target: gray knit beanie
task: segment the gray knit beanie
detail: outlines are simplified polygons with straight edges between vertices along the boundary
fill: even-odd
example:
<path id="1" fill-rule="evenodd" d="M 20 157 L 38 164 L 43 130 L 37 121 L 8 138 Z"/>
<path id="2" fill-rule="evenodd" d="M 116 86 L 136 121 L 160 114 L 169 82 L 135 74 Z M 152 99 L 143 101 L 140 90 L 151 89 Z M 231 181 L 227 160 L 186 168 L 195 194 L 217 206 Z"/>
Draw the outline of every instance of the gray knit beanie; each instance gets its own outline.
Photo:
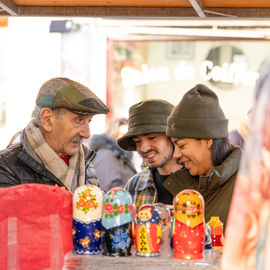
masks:
<path id="1" fill-rule="evenodd" d="M 122 137 L 117 140 L 117 144 L 124 150 L 132 151 L 136 150 L 136 146 L 132 138 L 142 135 L 153 133 L 165 133 L 167 124 L 167 118 L 173 110 L 174 106 L 168 102 L 163 100 L 157 99 L 150 99 L 137 103 L 130 107 L 129 111 L 128 128 L 128 132 Z"/>
<path id="2" fill-rule="evenodd" d="M 172 112 L 167 122 L 166 135 L 171 137 L 180 138 L 212 139 L 217 138 L 224 138 L 228 137 L 228 122 L 219 104 L 217 95 L 211 90 L 203 84 L 198 84 L 186 93 Z"/>

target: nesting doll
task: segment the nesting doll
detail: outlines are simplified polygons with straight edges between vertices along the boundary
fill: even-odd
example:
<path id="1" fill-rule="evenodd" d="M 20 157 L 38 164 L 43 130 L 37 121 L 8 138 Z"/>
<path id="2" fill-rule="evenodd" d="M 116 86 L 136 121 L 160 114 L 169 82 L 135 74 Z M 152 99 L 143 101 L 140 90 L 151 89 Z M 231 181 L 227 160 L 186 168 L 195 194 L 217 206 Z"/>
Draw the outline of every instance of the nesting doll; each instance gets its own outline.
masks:
<path id="1" fill-rule="evenodd" d="M 160 221 L 160 225 L 162 232 L 162 237 L 160 249 L 161 254 L 168 255 L 169 255 L 171 248 L 170 244 L 171 242 L 171 212 L 167 205 L 166 205 L 162 203 L 157 203 L 153 205 L 156 207 L 156 208 L 159 214 Z"/>
<path id="2" fill-rule="evenodd" d="M 174 223 L 173 242 L 174 252 L 173 256 L 174 258 L 187 260 L 202 259 L 203 257 L 204 242 L 205 238 L 204 223 L 204 201 L 202 195 L 198 192 L 194 190 L 184 190 L 176 195 L 174 202 L 174 214 L 175 218 Z"/>
<path id="3" fill-rule="evenodd" d="M 73 198 L 73 243 L 74 247 L 73 252 L 77 254 L 87 254 L 91 255 L 100 253 L 101 235 L 102 226 L 101 223 L 103 207 L 103 193 L 101 189 L 93 185 L 85 185 L 77 188 L 74 193 Z"/>
<path id="4" fill-rule="evenodd" d="M 205 242 L 204 249 L 212 249 L 212 243 L 211 232 L 211 228 L 206 222 L 205 224 Z"/>
<path id="5" fill-rule="evenodd" d="M 111 189 L 105 194 L 104 199 L 104 209 L 102 221 L 103 230 L 102 231 L 102 254 L 112 256 L 126 256 L 131 255 L 130 250 L 132 242 L 131 228 L 132 226 L 133 217 L 132 213 L 133 207 L 131 195 L 123 188 L 116 187 Z"/>
<path id="6" fill-rule="evenodd" d="M 154 205 L 144 205 L 140 207 L 137 215 L 135 231 L 135 235 L 136 255 L 146 257 L 154 257 L 160 255 L 160 247 L 162 236 L 162 231 L 160 225 L 160 220 L 159 215 L 157 209 Z"/>

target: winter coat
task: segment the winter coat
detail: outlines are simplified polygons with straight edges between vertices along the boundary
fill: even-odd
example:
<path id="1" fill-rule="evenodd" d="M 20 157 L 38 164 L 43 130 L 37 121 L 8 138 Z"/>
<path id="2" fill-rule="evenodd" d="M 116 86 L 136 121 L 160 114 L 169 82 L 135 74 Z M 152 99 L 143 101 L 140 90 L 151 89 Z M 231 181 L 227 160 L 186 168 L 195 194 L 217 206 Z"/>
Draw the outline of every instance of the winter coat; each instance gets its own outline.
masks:
<path id="1" fill-rule="evenodd" d="M 93 163 L 99 180 L 100 186 L 102 190 L 107 191 L 113 187 L 124 187 L 126 184 L 129 178 L 131 178 L 136 172 L 134 165 L 132 163 L 132 152 L 122 150 L 116 143 L 116 140 L 105 135 L 93 135 L 90 140 L 90 148 L 94 150 L 96 154 L 95 158 L 93 159 Z"/>
<path id="2" fill-rule="evenodd" d="M 24 135 L 22 134 L 20 142 L 13 144 L 4 150 L 0 151 L 0 187 L 7 187 L 16 185 L 21 184 L 32 183 L 36 183 L 52 185 L 65 186 L 62 182 L 48 170 L 47 170 L 45 166 L 39 162 L 30 155 L 25 148 L 24 143 Z M 93 165 L 91 161 L 95 154 L 94 152 L 89 150 L 86 146 L 83 145 L 84 152 L 85 158 L 85 184 L 90 184 L 99 185 Z"/>
<path id="3" fill-rule="evenodd" d="M 212 216 L 218 216 L 223 223 L 225 229 L 233 192 L 240 161 L 242 150 L 238 147 L 233 147 L 233 152 L 225 159 L 221 165 L 214 167 L 208 176 L 195 176 L 190 175 L 187 169 L 182 169 L 174 173 L 170 178 L 165 180 L 163 184 L 172 194 L 174 197 L 181 191 L 185 189 L 192 189 L 196 190 L 201 193 L 204 199 L 205 205 L 205 221 L 208 222 Z"/>

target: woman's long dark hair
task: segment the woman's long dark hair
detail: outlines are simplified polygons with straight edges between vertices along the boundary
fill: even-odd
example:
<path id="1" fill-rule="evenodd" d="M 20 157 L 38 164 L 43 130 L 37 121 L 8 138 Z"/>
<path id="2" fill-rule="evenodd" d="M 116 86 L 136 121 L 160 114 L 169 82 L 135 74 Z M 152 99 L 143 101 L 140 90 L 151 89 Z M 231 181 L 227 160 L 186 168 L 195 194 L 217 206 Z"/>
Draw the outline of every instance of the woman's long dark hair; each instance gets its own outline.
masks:
<path id="1" fill-rule="evenodd" d="M 211 156 L 213 165 L 216 166 L 220 165 L 231 153 L 232 152 L 232 148 L 228 138 L 221 138 L 217 139 L 213 139 L 213 141 L 211 149 Z"/>

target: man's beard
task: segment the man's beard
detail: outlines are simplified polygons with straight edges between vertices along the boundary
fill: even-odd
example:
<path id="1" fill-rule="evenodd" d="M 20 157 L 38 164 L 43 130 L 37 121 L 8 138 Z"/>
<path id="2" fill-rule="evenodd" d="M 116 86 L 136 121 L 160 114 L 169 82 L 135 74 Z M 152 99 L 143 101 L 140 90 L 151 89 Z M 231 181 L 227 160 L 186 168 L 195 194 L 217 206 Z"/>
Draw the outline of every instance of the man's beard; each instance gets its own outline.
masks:
<path id="1" fill-rule="evenodd" d="M 159 164 L 154 165 L 148 164 L 146 161 L 146 163 L 150 169 L 162 168 L 164 166 L 171 160 L 173 156 L 173 152 L 172 151 L 171 155 L 167 156 L 163 156 Z M 158 152 L 155 150 L 154 150 L 154 151 Z"/>

